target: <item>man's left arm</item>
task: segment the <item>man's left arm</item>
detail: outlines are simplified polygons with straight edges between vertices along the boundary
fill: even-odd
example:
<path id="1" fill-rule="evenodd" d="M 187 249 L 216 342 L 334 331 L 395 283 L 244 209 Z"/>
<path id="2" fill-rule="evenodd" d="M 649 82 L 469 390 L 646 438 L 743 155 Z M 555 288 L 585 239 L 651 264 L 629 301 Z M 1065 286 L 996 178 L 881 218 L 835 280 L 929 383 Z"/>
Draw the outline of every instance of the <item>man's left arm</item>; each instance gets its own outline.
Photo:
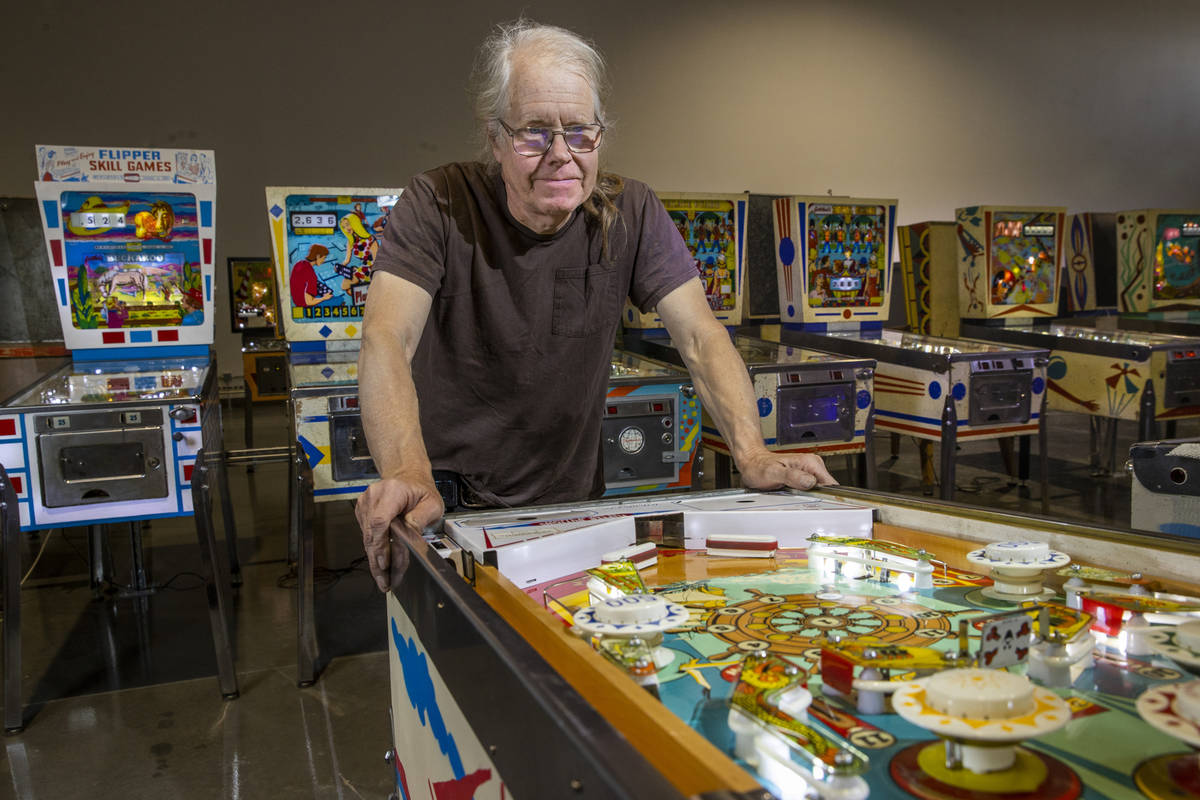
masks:
<path id="1" fill-rule="evenodd" d="M 733 346 L 729 334 L 713 315 L 699 280 L 690 280 L 670 292 L 659 301 L 657 310 L 687 366 L 704 408 L 713 419 L 729 447 L 745 486 L 749 488 L 770 489 L 786 486 L 806 490 L 816 485 L 835 485 L 836 481 L 827 470 L 820 456 L 813 454 L 777 453 L 769 451 L 764 444 L 752 385 L 744 363 Z"/>

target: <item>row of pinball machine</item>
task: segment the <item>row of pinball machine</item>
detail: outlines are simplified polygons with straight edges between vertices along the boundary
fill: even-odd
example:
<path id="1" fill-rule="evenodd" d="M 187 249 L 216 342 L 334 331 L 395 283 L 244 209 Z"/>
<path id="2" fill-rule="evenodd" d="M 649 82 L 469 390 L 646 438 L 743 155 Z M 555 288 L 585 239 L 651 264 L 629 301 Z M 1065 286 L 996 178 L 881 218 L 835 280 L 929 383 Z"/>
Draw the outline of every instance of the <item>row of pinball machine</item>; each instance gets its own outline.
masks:
<path id="1" fill-rule="evenodd" d="M 387 599 L 392 690 L 390 763 L 400 798 L 553 796 L 808 798 L 1200 797 L 1200 695 L 1200 593 L 1200 442 L 1172 438 L 1175 421 L 1200 417 L 1200 209 L 1068 214 L 1064 207 L 975 206 L 956 210 L 955 219 L 896 226 L 897 200 L 741 194 L 659 194 L 691 253 L 714 314 L 728 329 L 753 384 L 765 445 L 776 451 L 855 456 L 855 486 L 812 492 L 740 492 L 728 447 L 704 409 L 660 318 L 626 305 L 601 410 L 606 497 L 586 504 L 452 514 L 422 542 L 393 537 L 411 558 Z M 37 204 L 64 355 L 0 359 L 0 495 L 4 567 L 4 729 L 16 734 L 29 722 L 20 695 L 20 535 L 28 530 L 119 523 L 193 515 L 203 562 L 220 691 L 227 702 L 239 695 L 229 621 L 240 573 L 228 467 L 287 459 L 290 542 L 298 580 L 298 684 L 319 680 L 310 503 L 354 499 L 377 475 L 361 425 L 356 377 L 362 314 L 380 236 L 401 190 L 393 187 L 266 187 L 269 257 L 228 259 L 231 319 L 243 339 L 247 449 L 229 450 L 223 437 L 214 345 L 216 166 L 213 151 L 38 146 Z M 955 455 L 961 441 L 996 440 L 1008 448 L 1016 479 L 1027 480 L 1036 435 L 1044 511 L 1047 503 L 1048 410 L 1089 415 L 1095 476 L 1117 469 L 1118 420 L 1137 422 L 1129 450 L 1133 519 L 1101 528 L 954 504 Z M 877 491 L 875 430 L 918 440 L 927 498 L 919 502 Z M 253 402 L 287 399 L 291 429 L 287 448 L 253 448 Z M 225 553 L 217 546 L 213 493 L 222 505 Z"/>

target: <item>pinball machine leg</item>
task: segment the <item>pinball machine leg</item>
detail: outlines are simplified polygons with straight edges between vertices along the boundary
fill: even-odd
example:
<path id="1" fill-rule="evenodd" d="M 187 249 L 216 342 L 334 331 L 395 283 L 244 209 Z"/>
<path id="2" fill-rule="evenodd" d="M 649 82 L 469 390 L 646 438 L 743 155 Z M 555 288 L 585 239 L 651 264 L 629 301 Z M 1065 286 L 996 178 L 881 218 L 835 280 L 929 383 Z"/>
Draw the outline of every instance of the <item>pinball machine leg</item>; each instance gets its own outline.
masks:
<path id="1" fill-rule="evenodd" d="M 934 443 L 930 440 L 921 439 L 917 441 L 920 464 L 922 491 L 925 496 L 933 496 L 937 482 L 937 478 L 934 468 L 933 449 Z"/>
<path id="2" fill-rule="evenodd" d="M 1095 415 L 1089 417 L 1089 456 L 1090 476 L 1097 477 L 1102 475 L 1101 461 L 1103 418 Z"/>
<path id="3" fill-rule="evenodd" d="M 232 585 L 236 587 L 241 586 L 243 582 L 240 566 L 240 560 L 237 548 L 238 537 L 228 475 L 228 470 L 223 451 L 214 463 L 214 471 L 218 484 L 226 543 L 228 552 L 229 564 Z"/>
<path id="4" fill-rule="evenodd" d="M 894 460 L 898 458 L 900 453 L 901 437 L 899 433 L 892 432 L 890 435 L 890 458 Z"/>
<path id="5" fill-rule="evenodd" d="M 306 512 L 311 499 L 311 473 L 303 451 L 298 442 L 294 444 L 293 463 L 294 479 L 289 490 L 292 494 L 291 515 L 297 547 L 296 571 L 298 592 L 297 596 L 298 618 L 297 684 L 301 687 L 311 686 L 316 680 L 316 664 L 318 656 L 318 643 L 315 629 L 314 564 L 314 550 L 313 529 Z"/>
<path id="6" fill-rule="evenodd" d="M 219 684 L 222 697 L 229 700 L 237 698 L 239 693 L 234 665 L 233 647 L 229 621 L 230 600 L 227 586 L 222 573 L 213 525 L 209 456 L 202 448 L 198 453 L 192 479 L 193 512 L 201 558 L 201 567 L 204 580 L 218 673 Z"/>
<path id="7" fill-rule="evenodd" d="M 1107 477 L 1111 475 L 1115 461 L 1116 441 L 1119 420 L 1115 417 L 1108 417 L 1092 416 L 1091 421 L 1091 476 L 1096 477 Z"/>
<path id="8" fill-rule="evenodd" d="M 870 418 L 866 426 L 864 441 L 864 449 L 859 458 L 859 466 L 858 475 L 860 483 L 867 489 L 874 490 L 878 488 L 877 465 L 875 456 L 874 429 L 873 418 Z M 898 435 L 892 434 L 895 442 L 898 450 Z"/>
<path id="9" fill-rule="evenodd" d="M 153 591 L 150 587 L 145 561 L 145 552 L 140 521 L 134 520 L 128 523 L 129 527 L 131 560 L 131 590 L 122 592 L 122 596 L 133 596 L 147 594 Z"/>
<path id="10" fill-rule="evenodd" d="M 1013 485 L 1018 473 L 1018 469 L 1014 459 L 1013 437 L 1003 437 L 996 440 L 1006 477 L 1010 486 Z"/>
<path id="11" fill-rule="evenodd" d="M 16 493 L 2 465 L 0 465 L 0 535 L 3 539 L 3 566 L 2 570 L 4 615 L 4 645 L 3 659 L 4 681 L 4 732 L 9 734 L 20 732 L 24 727 L 21 693 L 21 613 L 20 582 L 21 576 L 19 507 L 17 503 Z"/>
<path id="12" fill-rule="evenodd" d="M 1017 456 L 1017 481 L 1021 486 L 1025 486 L 1030 474 L 1031 436 L 1029 434 L 1018 437 Z"/>
<path id="13" fill-rule="evenodd" d="M 733 463 L 730 455 L 714 451 L 714 485 L 716 489 L 727 489 L 732 487 L 732 481 Z"/>
<path id="14" fill-rule="evenodd" d="M 946 500 L 953 500 L 955 487 L 955 460 L 957 445 L 957 421 L 953 395 L 947 391 L 943 411 L 941 426 L 941 442 L 940 463 L 942 479 L 941 488 L 941 499 Z"/>
<path id="15" fill-rule="evenodd" d="M 287 563 L 291 566 L 295 566 L 297 559 L 297 545 L 300 526 L 297 509 L 297 499 L 299 475 L 298 459 L 298 443 L 293 437 L 288 460 L 288 486 L 287 490 L 288 516 Z"/>
<path id="16" fill-rule="evenodd" d="M 104 525 L 100 524 L 87 525 L 89 556 L 89 577 L 90 587 L 94 595 L 98 597 L 103 590 L 104 584 L 109 580 L 112 573 L 112 562 L 111 551 Z"/>
<path id="17" fill-rule="evenodd" d="M 254 437 L 253 424 L 253 406 L 251 385 L 253 365 L 252 367 L 253 362 L 247 361 L 244 365 L 252 368 L 248 371 L 244 369 L 243 381 L 244 393 L 244 426 L 245 444 L 247 449 L 253 449 L 253 441 Z"/>
<path id="18" fill-rule="evenodd" d="M 1106 475 L 1112 475 L 1116 465 L 1117 441 L 1119 425 L 1119 418 L 1113 417 L 1107 419 L 1107 432 L 1105 440 L 1107 449 L 1104 455 L 1104 466 Z"/>
<path id="19" fill-rule="evenodd" d="M 697 446 L 695 452 L 691 473 L 691 480 L 690 489 L 697 492 L 703 488 L 703 483 L 706 474 L 705 469 L 705 449 L 701 446 Z"/>

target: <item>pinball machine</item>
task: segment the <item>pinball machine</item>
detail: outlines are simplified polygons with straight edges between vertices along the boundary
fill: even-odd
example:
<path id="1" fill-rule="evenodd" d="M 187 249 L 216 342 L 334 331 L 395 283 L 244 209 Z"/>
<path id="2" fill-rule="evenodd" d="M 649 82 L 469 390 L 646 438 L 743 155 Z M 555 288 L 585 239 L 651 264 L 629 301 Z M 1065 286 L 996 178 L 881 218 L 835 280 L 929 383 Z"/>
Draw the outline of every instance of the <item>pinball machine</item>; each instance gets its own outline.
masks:
<path id="1" fill-rule="evenodd" d="M 919 439 L 924 490 L 931 495 L 939 481 L 943 500 L 954 496 L 955 456 L 960 440 L 998 440 L 1005 455 L 1012 437 L 1020 437 L 1021 457 L 1016 479 L 1027 480 L 1028 436 L 1041 433 L 1046 353 L 1035 348 L 999 346 L 923 334 L 882 329 L 888 318 L 894 279 L 891 258 L 897 201 L 843 198 L 794 197 L 777 199 L 775 237 L 779 264 L 781 329 L 762 328 L 762 336 L 792 345 L 876 360 L 874 402 L 876 429 L 892 432 L 894 450 L 901 435 Z M 941 449 L 936 468 L 932 450 L 935 444 Z M 1045 476 L 1043 447 L 1041 458 L 1043 481 Z"/>
<path id="2" fill-rule="evenodd" d="M 1112 213 L 1085 213 L 1070 215 L 1063 271 L 1064 315 L 1101 314 L 1096 326 L 1126 330 L 1189 336 L 1200 336 L 1200 269 L 1196 254 L 1200 241 L 1200 211 L 1150 209 Z"/>
<path id="3" fill-rule="evenodd" d="M 305 478 L 290 481 L 291 508 L 298 504 L 297 490 L 308 490 L 314 502 L 354 498 L 378 475 L 369 456 L 357 412 L 357 360 L 361 337 L 362 317 L 380 237 L 401 190 L 396 188 L 330 187 L 266 187 L 266 200 L 282 332 L 289 348 L 287 374 L 292 414 L 293 465 Z M 299 538 L 293 533 L 293 548 Z"/>
<path id="4" fill-rule="evenodd" d="M 1095 212 L 1069 213 L 1065 219 L 1059 287 L 1059 316 L 1081 318 L 1099 315 L 1109 315 L 1117 313 L 1115 215 Z M 952 274 L 951 269 L 942 274 Z"/>
<path id="5" fill-rule="evenodd" d="M 958 293 L 956 283 L 951 276 L 956 275 L 956 265 L 949 260 L 955 258 L 954 222 L 930 221 L 901 226 L 897 228 L 901 274 L 905 290 L 906 329 L 915 333 L 946 338 L 957 338 L 959 333 Z"/>
<path id="6" fill-rule="evenodd" d="M 1131 528 L 1196 538 L 1200 538 L 1200 439 L 1192 438 L 1133 443 L 1130 448 L 1127 468 L 1131 476 Z"/>
<path id="7" fill-rule="evenodd" d="M 858 481 L 869 488 L 874 488 L 874 458 L 871 450 L 874 421 L 873 389 L 875 364 L 872 359 L 832 355 L 828 353 L 770 342 L 740 333 L 732 333 L 732 345 L 745 364 L 752 383 L 764 445 L 773 452 L 810 452 L 826 456 L 847 455 L 859 456 Z M 714 454 L 714 481 L 716 488 L 729 488 L 732 483 L 732 461 L 729 445 L 710 417 L 703 418 L 702 444 Z M 626 333 L 619 344 L 622 348 L 683 366 L 682 356 L 669 338 L 636 336 Z"/>
<path id="8" fill-rule="evenodd" d="M 35 184 L 57 310 L 71 360 L 10 397 L 0 410 L 0 453 L 21 531 L 69 526 L 88 526 L 93 580 L 104 579 L 102 523 L 128 523 L 133 557 L 130 591 L 143 598 L 156 592 L 142 558 L 141 523 L 154 518 L 194 516 L 204 557 L 222 695 L 237 696 L 225 614 L 229 604 L 207 506 L 210 485 L 220 489 L 230 568 L 236 583 L 239 579 L 235 527 L 224 468 L 221 415 L 213 351 L 215 204 L 215 162 L 212 150 L 120 149 L 39 145 L 36 149 L 39 179 Z M 20 701 L 6 704 L 6 729 L 22 726 Z M 19 587 L 8 587 L 6 608 L 19 607 Z M 20 682 L 18 658 L 6 668 L 6 681 Z M 8 618 L 19 637 L 19 614 L 11 610 Z"/>
<path id="9" fill-rule="evenodd" d="M 1085 526 L 846 488 L 816 493 L 709 492 L 666 498 L 637 498 L 449 516 L 436 540 L 395 534 L 412 559 L 388 595 L 392 746 L 387 759 L 401 797 L 426 788 L 481 798 L 557 796 L 783 798 L 1171 798 L 1196 796 L 1200 715 L 1194 704 L 1200 663 L 1199 548 L 1192 539 Z"/>
<path id="10" fill-rule="evenodd" d="M 289 346 L 288 366 L 294 446 L 289 479 L 290 558 L 297 563 L 301 580 L 299 682 L 304 686 L 316 680 L 317 643 L 314 625 L 311 503 L 356 499 L 379 475 L 363 430 L 358 392 L 358 359 L 364 306 L 380 235 L 401 189 L 378 188 L 267 187 L 266 198 L 275 265 L 288 265 L 276 271 L 278 294 L 282 302 L 282 327 Z M 684 372 L 652 360 L 614 354 L 602 418 L 605 478 L 611 495 L 690 489 L 698 464 L 699 402 Z M 449 505 L 456 489 L 444 481 L 438 483 Z"/>
<path id="11" fill-rule="evenodd" d="M 1094 318 L 1088 326 L 1075 319 L 1058 320 L 1057 275 L 1063 249 L 1065 213 L 1062 208 L 973 206 L 956 210 L 956 244 L 961 334 L 978 339 L 1050 351 L 1045 380 L 1048 408 L 1091 415 L 1093 474 L 1111 475 L 1116 459 L 1118 419 L 1137 422 L 1139 441 L 1155 440 L 1157 423 L 1200 417 L 1200 340 L 1157 333 L 1105 329 Z M 1077 219 L 1072 224 L 1072 259 L 1087 253 Z M 1072 293 L 1083 294 L 1073 274 L 1066 285 Z M 1099 222 L 1092 220 L 1091 230 L 1094 239 Z"/>
<path id="12" fill-rule="evenodd" d="M 232 332 L 241 336 L 245 418 L 245 440 L 247 448 L 254 448 L 254 402 L 288 400 L 287 370 L 287 343 L 278 334 L 278 307 L 273 266 L 270 258 L 230 257 L 227 262 L 230 291 L 230 315 Z"/>
<path id="13" fill-rule="evenodd" d="M 1200 209 L 1144 209 L 1120 212 L 1115 215 L 1117 264 L 1116 286 L 1118 310 L 1125 316 L 1165 322 L 1200 324 Z"/>
<path id="14" fill-rule="evenodd" d="M 602 452 L 606 496 L 628 495 L 691 489 L 699 476 L 700 455 L 701 404 L 686 372 L 663 361 L 614 350 L 601 424 Z"/>
<path id="15" fill-rule="evenodd" d="M 287 359 L 291 454 L 288 478 L 289 537 L 288 560 L 295 563 L 298 576 L 298 684 L 307 686 L 316 680 L 318 649 L 316 635 L 312 503 L 355 499 L 378 475 L 363 433 L 359 409 L 357 365 L 365 303 L 381 235 L 401 189 L 383 187 L 270 187 L 264 189 L 281 327 L 289 352 Z"/>

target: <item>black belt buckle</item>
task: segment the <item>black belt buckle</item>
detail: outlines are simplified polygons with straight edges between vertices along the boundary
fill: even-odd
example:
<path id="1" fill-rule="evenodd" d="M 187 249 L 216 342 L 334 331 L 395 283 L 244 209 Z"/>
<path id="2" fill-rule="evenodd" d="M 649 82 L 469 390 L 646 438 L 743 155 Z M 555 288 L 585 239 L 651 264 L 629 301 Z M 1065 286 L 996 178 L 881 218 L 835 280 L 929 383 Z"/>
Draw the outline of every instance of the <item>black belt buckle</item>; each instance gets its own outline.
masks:
<path id="1" fill-rule="evenodd" d="M 445 470 L 433 470 L 432 474 L 435 485 L 442 499 L 447 513 L 456 511 L 460 505 L 460 493 L 459 489 L 460 477 L 457 473 Z"/>

